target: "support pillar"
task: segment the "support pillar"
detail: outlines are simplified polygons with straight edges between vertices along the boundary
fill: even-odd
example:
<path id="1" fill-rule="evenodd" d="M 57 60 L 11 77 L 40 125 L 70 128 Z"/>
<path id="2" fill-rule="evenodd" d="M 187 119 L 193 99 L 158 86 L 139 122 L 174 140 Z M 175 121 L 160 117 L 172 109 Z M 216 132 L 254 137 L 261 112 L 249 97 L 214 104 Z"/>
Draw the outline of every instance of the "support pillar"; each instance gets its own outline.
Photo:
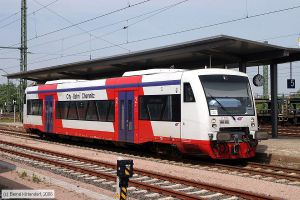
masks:
<path id="1" fill-rule="evenodd" d="M 269 98 L 268 87 L 268 82 L 269 84 L 268 77 L 268 72 L 269 74 L 268 70 L 269 72 L 268 67 L 269 67 L 268 65 L 264 65 L 263 68 L 263 75 L 264 79 L 263 88 L 263 98 L 267 99 Z"/>
<path id="2" fill-rule="evenodd" d="M 20 72 L 26 72 L 27 70 L 27 18 L 27 0 L 22 0 L 21 3 L 21 39 L 20 58 Z M 19 105 L 20 121 L 23 122 L 23 98 L 27 84 L 27 80 L 21 78 L 20 80 L 19 93 Z"/>
<path id="3" fill-rule="evenodd" d="M 278 96 L 277 98 L 278 92 L 278 77 L 277 68 L 277 64 L 271 64 L 270 67 L 270 74 L 271 82 L 270 80 L 271 88 L 271 112 L 272 130 L 272 138 L 277 138 L 278 136 Z"/>
<path id="4" fill-rule="evenodd" d="M 246 64 L 244 63 L 239 63 L 239 71 L 245 73 L 246 73 Z"/>

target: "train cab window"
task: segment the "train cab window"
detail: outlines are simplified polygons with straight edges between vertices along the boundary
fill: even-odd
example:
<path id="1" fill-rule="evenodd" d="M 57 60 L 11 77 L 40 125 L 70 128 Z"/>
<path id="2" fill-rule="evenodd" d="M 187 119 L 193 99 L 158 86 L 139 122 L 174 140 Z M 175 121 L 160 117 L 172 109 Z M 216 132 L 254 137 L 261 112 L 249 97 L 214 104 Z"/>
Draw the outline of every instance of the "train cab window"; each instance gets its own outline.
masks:
<path id="1" fill-rule="evenodd" d="M 32 100 L 27 100 L 27 115 L 36 115 L 41 116 L 42 114 L 42 109 L 43 103 L 42 99 L 30 99 Z"/>
<path id="2" fill-rule="evenodd" d="M 180 95 L 149 95 L 145 96 L 140 96 L 139 99 L 139 118 L 140 120 L 161 121 L 176 121 L 176 122 L 180 121 L 181 112 L 180 101 Z"/>
<path id="3" fill-rule="evenodd" d="M 195 99 L 192 88 L 190 84 L 191 83 L 184 83 L 184 102 L 195 102 Z"/>

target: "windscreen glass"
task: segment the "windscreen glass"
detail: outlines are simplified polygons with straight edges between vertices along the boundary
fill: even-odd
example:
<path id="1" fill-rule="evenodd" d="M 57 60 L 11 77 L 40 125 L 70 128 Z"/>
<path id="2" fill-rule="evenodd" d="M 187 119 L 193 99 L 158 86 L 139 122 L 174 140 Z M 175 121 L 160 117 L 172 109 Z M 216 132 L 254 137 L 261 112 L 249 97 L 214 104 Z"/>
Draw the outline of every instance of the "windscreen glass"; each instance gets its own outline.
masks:
<path id="1" fill-rule="evenodd" d="M 206 97 L 207 102 L 209 109 L 210 115 L 218 115 L 222 116 L 233 115 L 254 115 L 254 109 L 252 99 L 251 91 L 248 79 L 247 77 L 230 75 L 201 75 L 199 77 L 203 87 Z"/>

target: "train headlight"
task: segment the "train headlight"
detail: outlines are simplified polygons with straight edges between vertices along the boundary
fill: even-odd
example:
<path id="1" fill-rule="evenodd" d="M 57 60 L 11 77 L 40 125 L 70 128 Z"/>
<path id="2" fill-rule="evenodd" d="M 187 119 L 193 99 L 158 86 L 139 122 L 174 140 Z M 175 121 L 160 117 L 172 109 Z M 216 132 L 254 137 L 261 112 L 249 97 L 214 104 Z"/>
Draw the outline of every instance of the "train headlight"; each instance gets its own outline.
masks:
<path id="1" fill-rule="evenodd" d="M 251 122 L 254 123 L 255 119 L 253 118 L 251 118 Z"/>
<path id="2" fill-rule="evenodd" d="M 226 133 L 220 132 L 218 133 L 217 134 L 217 141 L 222 141 L 220 142 L 224 141 L 228 141 L 231 140 L 231 134 L 230 133 Z"/>
<path id="3" fill-rule="evenodd" d="M 268 138 L 268 133 L 267 132 L 257 131 L 255 133 L 255 139 L 260 140 L 267 140 Z"/>
<path id="4" fill-rule="evenodd" d="M 251 127 L 255 127 L 255 123 L 251 123 Z"/>
<path id="5" fill-rule="evenodd" d="M 217 128 L 216 119 L 214 118 L 212 118 L 211 123 L 212 123 L 212 127 L 215 128 Z"/>
<path id="6" fill-rule="evenodd" d="M 214 124 L 216 123 L 216 119 L 214 118 L 212 118 L 212 122 L 211 120 L 212 124 Z"/>

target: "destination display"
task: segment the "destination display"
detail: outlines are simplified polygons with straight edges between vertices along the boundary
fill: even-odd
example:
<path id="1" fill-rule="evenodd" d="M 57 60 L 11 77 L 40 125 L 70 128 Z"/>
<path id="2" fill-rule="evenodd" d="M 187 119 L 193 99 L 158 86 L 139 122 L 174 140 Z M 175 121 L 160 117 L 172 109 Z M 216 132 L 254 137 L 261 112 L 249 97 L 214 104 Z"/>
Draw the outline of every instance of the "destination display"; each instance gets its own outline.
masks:
<path id="1" fill-rule="evenodd" d="M 84 100 L 93 99 L 95 98 L 95 94 L 93 93 L 89 93 L 79 92 L 77 93 L 72 93 L 74 94 L 67 93 L 66 95 L 66 99 L 69 100 Z"/>
<path id="2" fill-rule="evenodd" d="M 89 100 L 105 100 L 107 99 L 107 95 L 105 90 L 92 90 L 90 91 L 82 91 L 68 92 L 64 92 L 58 93 L 58 100 L 61 101 L 72 101 Z"/>

